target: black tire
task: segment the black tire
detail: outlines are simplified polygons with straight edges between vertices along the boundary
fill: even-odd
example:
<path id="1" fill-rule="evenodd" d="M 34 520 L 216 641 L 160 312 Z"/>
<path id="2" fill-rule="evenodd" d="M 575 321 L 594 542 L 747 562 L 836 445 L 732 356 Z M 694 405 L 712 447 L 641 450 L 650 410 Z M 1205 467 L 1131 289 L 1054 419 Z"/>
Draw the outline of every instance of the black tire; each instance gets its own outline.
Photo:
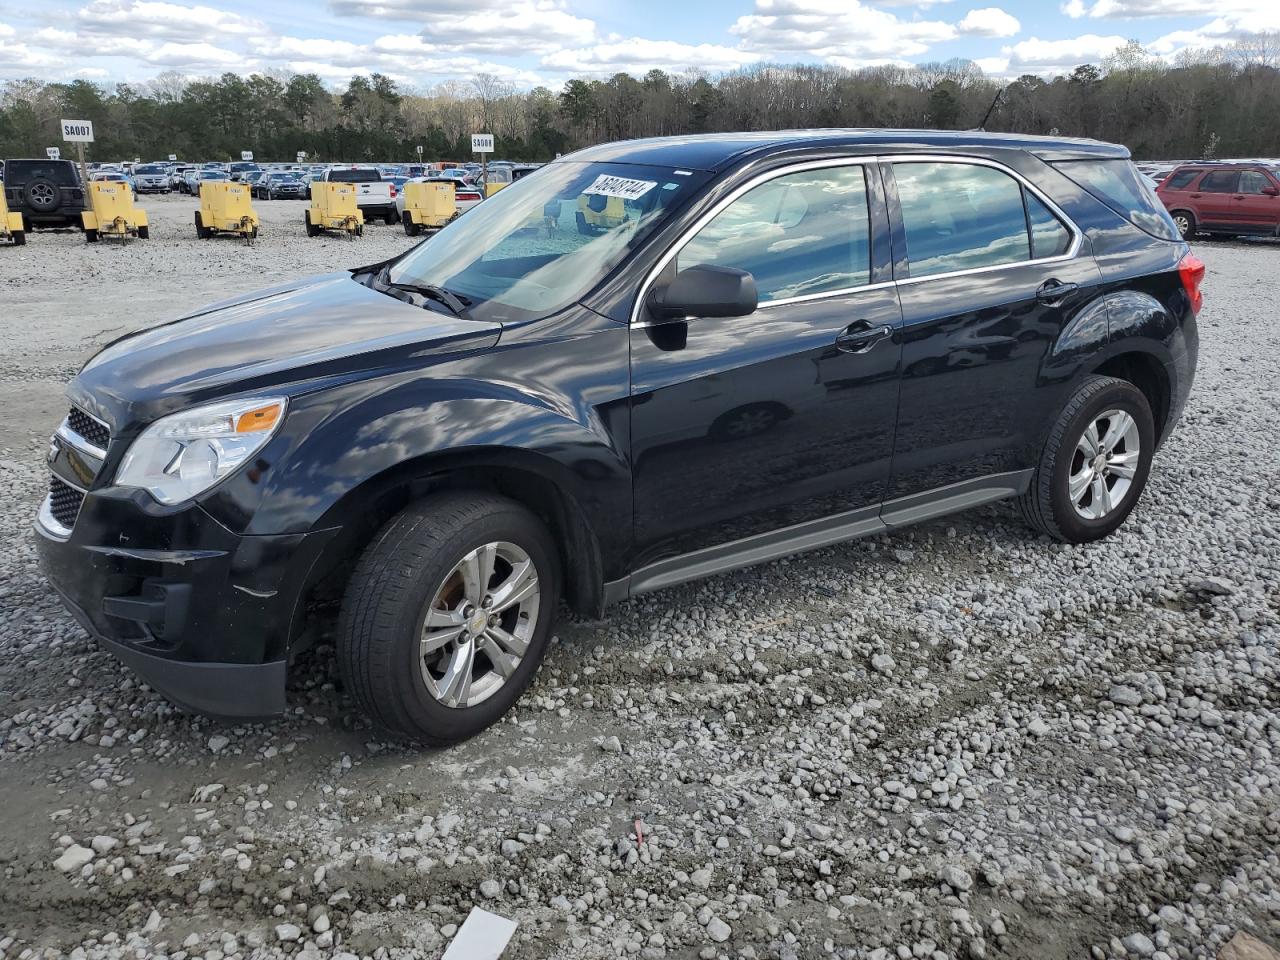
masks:
<path id="1" fill-rule="evenodd" d="M 1105 537 L 1121 525 L 1139 501 L 1148 478 L 1156 439 L 1153 415 L 1145 395 L 1130 382 L 1112 377 L 1094 375 L 1085 379 L 1071 397 L 1051 430 L 1028 489 L 1019 499 L 1020 511 L 1031 526 L 1056 539 L 1070 543 L 1086 543 Z M 1113 408 L 1133 416 L 1139 436 L 1139 460 L 1124 499 L 1104 516 L 1094 519 L 1084 517 L 1076 510 L 1069 493 L 1069 479 L 1080 441 L 1087 427 L 1103 413 Z"/>
<path id="2" fill-rule="evenodd" d="M 1195 239 L 1197 235 L 1197 224 L 1195 216 L 1191 211 L 1183 210 L 1173 210 L 1171 215 L 1180 234 L 1184 240 L 1190 241 Z"/>
<path id="3" fill-rule="evenodd" d="M 320 228 L 312 224 L 309 212 L 307 209 L 304 214 L 307 235 L 310 237 L 314 237 L 320 234 Z"/>
<path id="4" fill-rule="evenodd" d="M 396 215 L 393 209 L 384 214 L 384 224 L 388 226 L 396 225 Z"/>
<path id="5" fill-rule="evenodd" d="M 12 232 L 12 238 L 14 246 L 21 246 L 26 244 L 26 232 L 21 230 Z"/>
<path id="6" fill-rule="evenodd" d="M 84 235 L 87 243 L 96 243 L 99 239 L 99 235 L 97 230 L 85 228 Z"/>
<path id="7" fill-rule="evenodd" d="M 402 220 L 405 234 L 410 237 L 414 237 L 418 235 L 420 229 L 419 225 L 413 222 L 411 215 L 408 211 L 404 211 Z"/>
<path id="8" fill-rule="evenodd" d="M 56 209 L 61 201 L 60 191 L 56 184 L 44 177 L 36 177 L 27 183 L 22 190 L 22 196 L 25 203 L 30 209 L 38 213 L 49 213 Z"/>
<path id="9" fill-rule="evenodd" d="M 149 226 L 139 226 L 137 232 L 138 239 L 145 240 L 149 239 Z"/>
<path id="10" fill-rule="evenodd" d="M 501 719 L 532 681 L 549 640 L 559 594 L 560 576 L 556 547 L 542 522 L 522 505 L 497 495 L 446 492 L 411 505 L 382 528 L 360 559 L 347 585 L 338 628 L 337 661 L 346 688 L 374 721 L 387 730 L 430 746 L 444 746 L 470 738 Z M 533 562 L 543 589 L 526 653 L 505 683 L 474 707 L 448 707 L 429 693 L 420 665 L 419 646 L 423 623 L 436 593 L 462 558 L 477 547 L 499 540 L 518 545 Z"/>
<path id="11" fill-rule="evenodd" d="M 198 239 L 207 239 L 212 235 L 212 231 L 206 229 L 203 225 L 201 213 L 197 210 L 194 215 L 194 223 Z"/>

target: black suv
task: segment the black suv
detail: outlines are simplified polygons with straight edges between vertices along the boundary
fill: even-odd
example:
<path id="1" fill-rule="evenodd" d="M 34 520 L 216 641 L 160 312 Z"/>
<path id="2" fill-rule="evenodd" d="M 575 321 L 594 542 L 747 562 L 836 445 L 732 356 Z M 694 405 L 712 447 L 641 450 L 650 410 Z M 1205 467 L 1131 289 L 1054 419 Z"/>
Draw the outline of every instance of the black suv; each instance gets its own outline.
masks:
<path id="1" fill-rule="evenodd" d="M 85 210 L 85 195 L 76 166 L 71 160 L 37 159 L 12 159 L 5 161 L 3 179 L 6 198 L 10 211 L 22 213 L 25 230 L 40 225 L 82 227 L 81 213 Z"/>
<path id="2" fill-rule="evenodd" d="M 84 627 L 158 689 L 188 707 L 219 715 L 260 716 L 284 709 L 287 662 L 314 634 L 307 621 L 341 597 L 336 651 L 348 691 L 385 727 L 431 744 L 461 740 L 499 719 L 529 683 L 545 651 L 558 602 L 595 615 L 614 600 L 1011 497 L 1036 531 L 1075 544 L 1111 534 L 1137 505 L 1157 446 L 1177 422 L 1193 380 L 1202 269 L 1120 147 L 1089 141 L 964 133 L 836 130 L 658 139 L 596 146 L 544 166 L 396 259 L 240 296 L 106 346 L 69 385 L 70 410 L 50 447 L 51 486 L 36 523 L 45 571 Z"/>

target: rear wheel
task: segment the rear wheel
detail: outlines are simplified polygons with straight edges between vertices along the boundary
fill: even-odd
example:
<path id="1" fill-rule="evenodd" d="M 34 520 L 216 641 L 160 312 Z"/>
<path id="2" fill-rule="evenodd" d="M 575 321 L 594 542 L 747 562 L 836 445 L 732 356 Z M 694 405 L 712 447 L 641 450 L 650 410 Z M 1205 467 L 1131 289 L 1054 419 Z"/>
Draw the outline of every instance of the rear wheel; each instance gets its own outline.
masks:
<path id="1" fill-rule="evenodd" d="M 396 224 L 396 215 L 394 211 L 389 211 L 384 214 L 384 224 L 390 226 Z"/>
<path id="2" fill-rule="evenodd" d="M 1190 211 L 1182 210 L 1177 210 L 1172 213 L 1172 218 L 1177 229 L 1182 238 L 1189 241 L 1194 239 L 1196 235 L 1196 221 L 1194 215 Z"/>
<path id="3" fill-rule="evenodd" d="M 448 745 L 475 735 L 501 718 L 531 682 L 547 646 L 560 588 L 556 548 L 544 525 L 523 506 L 499 496 L 453 493 L 430 498 L 407 508 L 383 528 L 358 563 L 346 590 L 339 629 L 338 662 L 346 687 L 380 726 L 428 745 Z"/>
<path id="4" fill-rule="evenodd" d="M 1079 386 L 1054 424 L 1028 490 L 1018 501 L 1024 516 L 1031 525 L 1057 539 L 1072 543 L 1085 543 L 1107 536 L 1121 525 L 1138 502 L 1147 480 L 1155 445 L 1155 424 L 1146 396 L 1130 382 L 1107 376 L 1090 376 Z"/>
<path id="5" fill-rule="evenodd" d="M 320 233 L 320 229 L 312 223 L 309 210 L 304 212 L 304 215 L 307 235 L 310 237 L 315 237 Z"/>
<path id="6" fill-rule="evenodd" d="M 418 236 L 419 231 L 419 225 L 413 222 L 411 215 L 408 211 L 404 211 L 402 220 L 405 234 L 410 237 Z"/>

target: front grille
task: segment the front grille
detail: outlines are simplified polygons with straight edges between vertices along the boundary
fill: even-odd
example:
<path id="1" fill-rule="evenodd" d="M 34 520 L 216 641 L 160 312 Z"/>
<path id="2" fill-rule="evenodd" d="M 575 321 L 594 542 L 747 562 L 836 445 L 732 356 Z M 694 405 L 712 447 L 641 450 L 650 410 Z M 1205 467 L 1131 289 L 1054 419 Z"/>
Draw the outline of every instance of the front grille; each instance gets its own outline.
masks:
<path id="1" fill-rule="evenodd" d="M 110 432 L 107 426 L 76 407 L 71 407 L 67 417 L 67 424 L 71 431 L 82 437 L 90 443 L 102 450 L 106 450 L 110 440 Z"/>
<path id="2" fill-rule="evenodd" d="M 55 476 L 51 476 L 49 494 L 50 500 L 50 511 L 55 520 L 64 527 L 69 528 L 73 527 L 84 498 L 84 494 Z"/>

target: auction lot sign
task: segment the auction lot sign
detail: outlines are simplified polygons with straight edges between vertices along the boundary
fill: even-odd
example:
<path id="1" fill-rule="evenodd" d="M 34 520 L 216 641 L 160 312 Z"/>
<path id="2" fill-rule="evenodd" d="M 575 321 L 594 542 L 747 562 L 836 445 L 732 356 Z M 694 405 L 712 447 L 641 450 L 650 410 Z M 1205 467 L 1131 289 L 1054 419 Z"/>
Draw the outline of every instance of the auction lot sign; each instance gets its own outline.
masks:
<path id="1" fill-rule="evenodd" d="M 61 119 L 61 126 L 63 138 L 67 142 L 90 143 L 94 142 L 94 132 L 92 122 L 87 120 L 75 120 Z"/>

